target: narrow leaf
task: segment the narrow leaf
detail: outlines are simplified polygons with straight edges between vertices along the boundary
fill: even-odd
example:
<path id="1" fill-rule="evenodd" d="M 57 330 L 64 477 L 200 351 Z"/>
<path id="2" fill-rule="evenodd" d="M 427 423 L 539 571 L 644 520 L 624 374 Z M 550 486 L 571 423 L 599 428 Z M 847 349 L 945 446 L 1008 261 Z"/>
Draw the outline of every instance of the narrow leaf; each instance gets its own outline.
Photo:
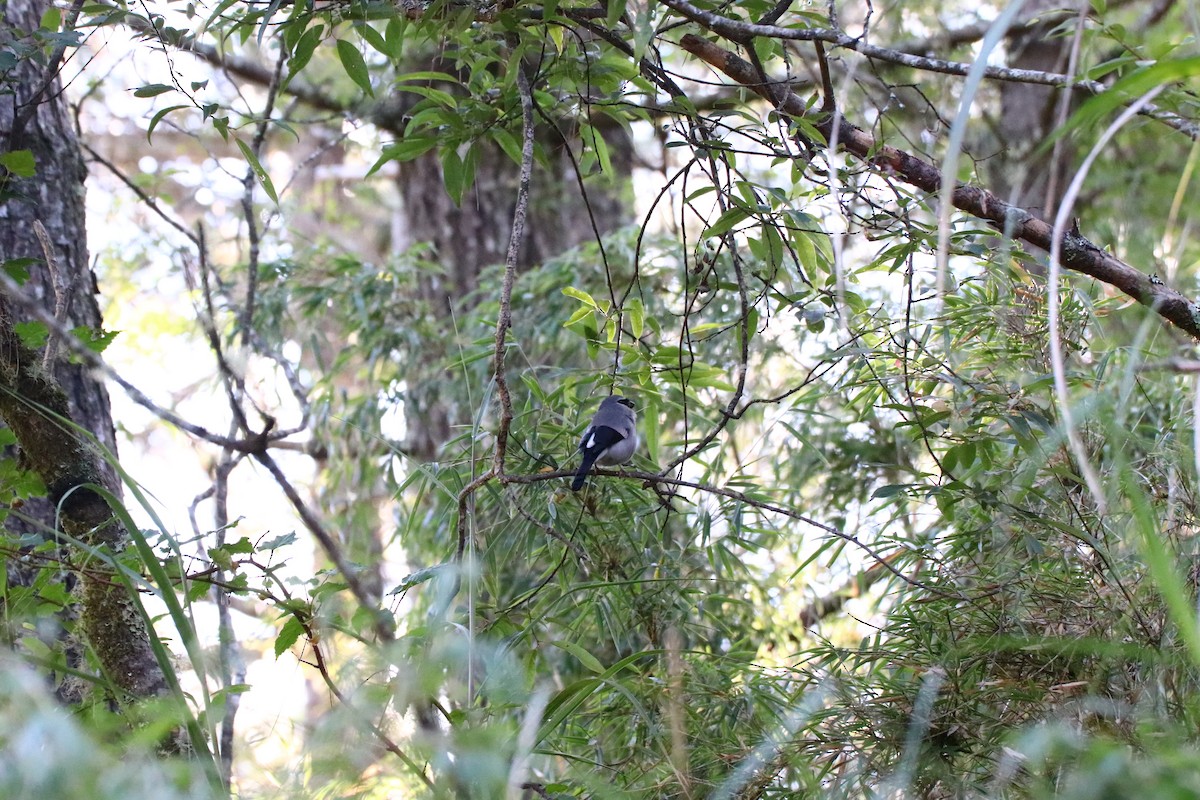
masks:
<path id="1" fill-rule="evenodd" d="M 561 290 L 564 295 L 574 298 L 593 308 L 599 308 L 598 304 L 590 294 L 574 287 L 566 287 Z"/>
<path id="2" fill-rule="evenodd" d="M 368 69 L 362 54 L 356 46 L 349 41 L 338 39 L 336 43 L 337 52 L 343 67 L 347 74 L 367 95 L 374 96 L 370 81 Z"/>
<path id="3" fill-rule="evenodd" d="M 278 197 L 270 177 L 258 159 L 249 146 L 239 139 L 235 139 L 237 145 L 243 154 L 263 189 L 274 202 L 278 204 Z"/>
<path id="4" fill-rule="evenodd" d="M 459 156 L 456 147 L 446 147 L 441 154 L 441 162 L 443 177 L 443 182 L 447 192 L 456 205 L 460 205 L 462 196 L 465 189 L 465 173 L 463 161 Z"/>
<path id="5" fill-rule="evenodd" d="M 151 84 L 140 87 L 133 92 L 136 97 L 146 98 L 160 95 L 169 92 L 175 91 L 175 87 L 167 84 Z"/>

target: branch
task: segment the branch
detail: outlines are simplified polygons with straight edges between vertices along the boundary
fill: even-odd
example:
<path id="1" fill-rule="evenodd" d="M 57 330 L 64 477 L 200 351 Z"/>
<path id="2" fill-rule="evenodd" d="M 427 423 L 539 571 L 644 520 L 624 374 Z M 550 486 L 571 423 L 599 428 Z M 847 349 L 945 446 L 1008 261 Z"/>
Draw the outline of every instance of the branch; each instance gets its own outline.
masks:
<path id="1" fill-rule="evenodd" d="M 1119 290 L 1200 341 L 1200 306 L 1166 285 L 1156 276 L 1140 272 L 1074 231 L 1065 231 L 1061 237 L 1061 262 L 1064 267 L 1090 276 Z M 932 195 L 938 195 L 943 177 L 936 165 L 879 141 L 838 115 L 812 119 L 814 125 L 826 138 L 880 170 Z M 953 206 L 988 222 L 1011 237 L 1049 252 L 1054 244 L 1053 226 L 1024 209 L 1005 202 L 985 189 L 958 182 L 949 199 Z M 757 76 L 751 64 L 735 54 L 689 33 L 680 40 L 681 47 L 767 99 L 776 102 L 780 112 L 798 118 L 807 114 L 804 101 L 789 90 L 772 92 Z M 672 6 L 684 0 L 662 0 Z"/>
<path id="2" fill-rule="evenodd" d="M 817 598 L 799 611 L 798 618 L 803 627 L 810 628 L 826 618 L 841 611 L 847 601 L 863 594 L 888 573 L 884 565 L 894 565 L 907 551 L 897 550 L 850 578 L 835 590 Z"/>
<path id="3" fill-rule="evenodd" d="M 97 370 L 125 390 L 132 400 L 163 420 L 192 435 L 216 445 L 238 452 L 250 452 L 263 446 L 263 436 L 242 440 L 222 436 L 184 419 L 177 414 L 158 405 L 134 385 L 125 379 L 103 360 L 100 355 L 89 347 L 62 324 L 15 280 L 4 271 L 0 269 L 0 288 L 10 300 L 56 335 L 60 345 L 89 367 Z"/>
<path id="4" fill-rule="evenodd" d="M 801 41 L 819 41 L 857 52 L 870 59 L 936 73 L 967 76 L 973 64 L 913 55 L 897 50 L 870 45 L 860 38 L 852 37 L 837 29 L 807 28 L 789 28 L 743 22 L 700 9 L 685 0 L 659 0 L 664 4 L 707 29 L 736 44 L 747 45 L 756 37 Z M 1032 70 L 987 66 L 983 73 L 985 77 L 997 80 L 1062 87 L 1086 91 L 1099 96 L 1109 88 L 1103 83 L 1063 74 Z M 1200 125 L 1156 106 L 1148 105 L 1141 110 L 1142 114 L 1163 123 L 1195 140 L 1200 139 Z M 753 83 L 738 80 L 763 95 Z M 680 40 L 682 47 L 690 52 L 695 52 Z M 698 38 L 688 33 L 684 38 Z"/>
<path id="5" fill-rule="evenodd" d="M 335 537 L 326 530 L 317 517 L 307 506 L 269 453 L 264 449 L 252 454 L 270 473 L 293 507 L 305 526 L 317 540 L 362 608 L 372 613 L 372 629 L 379 643 L 389 643 L 395 639 L 394 622 L 389 613 L 380 609 L 358 577 L 361 570 L 356 570 L 347 562 Z"/>
<path id="6" fill-rule="evenodd" d="M 511 298 L 521 249 L 524 243 L 534 154 L 535 136 L 532 90 L 523 65 L 518 62 L 516 81 L 519 91 L 522 115 L 523 135 L 522 152 L 517 191 L 499 303 L 499 309 L 494 342 L 493 367 L 501 408 L 493 467 L 493 474 L 503 476 L 508 435 L 513 415 L 510 395 L 505 374 L 505 361 L 507 332 L 511 327 Z"/>
<path id="7" fill-rule="evenodd" d="M 647 485 L 665 485 L 676 488 L 690 488 L 698 492 L 726 498 L 756 509 L 785 517 L 803 523 L 855 546 L 864 552 L 876 564 L 908 585 L 922 589 L 936 596 L 974 603 L 976 599 L 963 594 L 948 592 L 915 578 L 909 577 L 892 565 L 893 556 L 883 554 L 874 546 L 849 533 L 800 513 L 790 508 L 753 497 L 746 493 L 712 484 L 672 477 L 640 470 L 595 468 L 591 474 L 643 481 Z M 569 469 L 523 475 L 506 475 L 502 481 L 506 484 L 530 484 L 567 477 L 573 474 Z"/>
<path id="8" fill-rule="evenodd" d="M 895 50 L 915 54 L 940 51 L 945 47 L 955 47 L 973 43 L 983 38 L 995 20 L 981 20 L 975 23 L 958 28 L 944 30 L 925 38 L 903 41 L 893 45 Z M 1081 13 L 1075 8 L 1054 8 L 1035 12 L 1023 16 L 1010 25 L 1007 32 L 1008 37 L 1032 31 L 1040 27 L 1049 27 L 1073 18 Z M 1130 28 L 1140 31 L 1159 22 L 1176 0 L 1156 0 Z M 1109 10 L 1131 4 L 1124 0 L 1108 4 Z"/>
<path id="9" fill-rule="evenodd" d="M 498 475 L 503 480 L 508 435 L 513 415 L 507 381 L 504 373 L 507 333 L 511 325 L 511 298 L 518 262 L 519 253 L 525 238 L 525 227 L 533 165 L 535 137 L 532 90 L 523 66 L 518 60 L 516 80 L 520 96 L 523 125 L 523 141 L 517 193 L 501 291 L 495 334 L 493 361 L 493 372 L 501 407 L 493 464 L 486 472 L 469 483 L 458 495 L 457 542 L 455 556 L 455 563 L 461 563 L 467 541 L 468 507 L 475 491 Z M 444 601 L 448 604 L 457 593 L 461 578 L 461 571 L 455 574 L 453 589 Z"/>
<path id="10" fill-rule="evenodd" d="M 973 43 L 983 38 L 995 20 L 981 20 L 959 28 L 945 29 L 928 37 L 899 42 L 892 47 L 897 51 L 914 55 L 941 51 L 947 47 L 955 47 Z M 1011 36 L 1029 31 L 1039 26 L 1047 26 L 1057 24 L 1077 16 L 1079 12 L 1074 9 L 1061 8 L 1035 12 L 1023 16 L 1015 21 L 1008 27 L 1007 35 Z"/>

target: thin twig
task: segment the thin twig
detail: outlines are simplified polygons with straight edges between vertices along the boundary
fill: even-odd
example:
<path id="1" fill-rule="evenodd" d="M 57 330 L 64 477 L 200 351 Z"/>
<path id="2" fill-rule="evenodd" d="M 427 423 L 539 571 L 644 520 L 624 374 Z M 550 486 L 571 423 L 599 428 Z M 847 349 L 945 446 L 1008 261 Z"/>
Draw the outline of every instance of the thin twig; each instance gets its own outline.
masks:
<path id="1" fill-rule="evenodd" d="M 552 526 L 538 519 L 520 505 L 516 505 L 514 510 L 531 524 L 543 530 L 547 535 L 561 543 L 574 554 L 580 562 L 588 560 L 588 555 L 582 546 L 560 533 Z"/>
<path id="2" fill-rule="evenodd" d="M 318 631 L 313 628 L 310 620 L 299 614 L 293 614 L 304 630 L 307 640 L 312 648 L 316 668 L 329 691 L 343 706 L 352 712 L 351 718 L 365 727 L 383 744 L 384 748 L 401 760 L 422 782 L 427 788 L 434 789 L 434 784 L 421 766 L 395 743 L 381 727 L 371 722 L 367 712 L 359 708 L 353 698 L 343 692 L 333 679 L 320 645 L 321 639 Z"/>
<path id="3" fill-rule="evenodd" d="M 200 245 L 200 240 L 185 224 L 172 216 L 148 193 L 133 181 L 115 164 L 101 155 L 84 141 L 80 143 L 91 159 L 105 167 L 111 172 L 129 189 L 138 197 L 140 201 L 173 228 L 180 232 L 196 245 Z"/>
<path id="4" fill-rule="evenodd" d="M 265 450 L 251 453 L 271 474 L 305 526 L 317 540 L 362 608 L 372 612 L 372 628 L 379 642 L 384 643 L 394 640 L 394 625 L 388 614 L 377 607 L 377 603 L 359 579 L 358 572 L 347 562 L 337 541 L 324 527 L 321 522 L 304 502 L 278 465 Z"/>
<path id="5" fill-rule="evenodd" d="M 103 360 L 95 351 L 88 347 L 55 319 L 54 315 L 35 298 L 30 297 L 23 287 L 4 271 L 0 269 L 0 287 L 13 302 L 60 337 L 60 342 L 78 359 L 89 366 L 102 372 L 104 376 L 118 385 L 137 403 L 161 419 L 196 437 L 217 445 L 241 452 L 248 452 L 262 446 L 262 437 L 243 439 L 233 439 L 212 432 L 202 426 L 189 422 L 173 412 L 156 404 L 138 388 L 125 379 Z"/>
<path id="6" fill-rule="evenodd" d="M 257 222 L 255 218 L 253 197 L 257 179 L 254 167 L 248 165 L 243 184 L 242 206 L 246 222 L 249 247 L 247 261 L 247 276 L 246 295 L 239 321 L 241 326 L 243 342 L 249 343 L 257 299 L 259 264 L 260 236 Z M 255 159 L 262 165 L 262 151 L 270 125 L 287 55 L 282 47 L 268 86 L 267 96 L 263 111 L 250 147 Z"/>
<path id="7" fill-rule="evenodd" d="M 209 347 L 216 360 L 233 418 L 242 431 L 250 433 L 250 425 L 241 406 L 241 399 L 246 397 L 244 381 L 234 370 L 227 360 L 216 324 L 217 315 L 211 278 L 219 283 L 220 279 L 214 268 L 210 268 L 204 225 L 197 223 L 197 247 L 199 287 L 205 308 L 197 314 L 197 320 L 208 341 Z M 185 269 L 185 278 L 189 273 Z"/>

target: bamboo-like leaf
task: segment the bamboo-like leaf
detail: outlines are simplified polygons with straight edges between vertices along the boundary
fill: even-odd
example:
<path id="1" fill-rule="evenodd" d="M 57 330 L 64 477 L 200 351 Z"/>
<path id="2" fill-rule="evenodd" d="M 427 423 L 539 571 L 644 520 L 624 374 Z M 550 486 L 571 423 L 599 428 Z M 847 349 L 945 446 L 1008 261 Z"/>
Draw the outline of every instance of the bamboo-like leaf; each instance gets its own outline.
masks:
<path id="1" fill-rule="evenodd" d="M 268 195 L 274 202 L 278 203 L 278 196 L 269 175 L 249 146 L 240 139 L 235 139 L 236 143 L 243 154 L 260 184 Z"/>
<path id="2" fill-rule="evenodd" d="M 344 70 L 351 79 L 369 96 L 374 96 L 366 63 L 362 54 L 354 44 L 344 39 L 337 39 L 336 44 L 336 50 Z"/>

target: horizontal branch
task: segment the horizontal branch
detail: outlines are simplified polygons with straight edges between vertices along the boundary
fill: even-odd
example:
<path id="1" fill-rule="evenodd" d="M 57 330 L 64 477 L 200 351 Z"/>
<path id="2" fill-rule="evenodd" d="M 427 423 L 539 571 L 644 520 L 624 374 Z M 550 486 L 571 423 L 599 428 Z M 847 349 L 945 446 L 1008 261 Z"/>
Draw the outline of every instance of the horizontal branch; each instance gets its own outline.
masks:
<path id="1" fill-rule="evenodd" d="M 1157 277 L 1135 269 L 1074 231 L 1063 231 L 1061 235 L 1062 265 L 1068 269 L 1088 275 L 1119 290 L 1200 341 L 1200 306 L 1167 286 Z M 811 121 L 827 140 L 893 176 L 930 194 L 938 195 L 942 184 L 942 174 L 934 164 L 911 154 L 878 142 L 869 134 L 837 115 L 825 115 Z M 983 188 L 959 182 L 949 198 L 954 207 L 987 221 L 1014 238 L 1049 252 L 1054 236 L 1053 226 L 1024 209 L 1010 204 Z M 681 47 L 772 102 L 781 113 L 798 118 L 808 115 L 806 104 L 783 83 L 765 85 L 752 65 L 735 54 L 689 33 L 680 40 Z M 672 4 L 679 0 L 663 0 Z"/>
<path id="2" fill-rule="evenodd" d="M 982 39 L 993 24 L 994 20 L 981 20 L 962 27 L 941 30 L 927 37 L 893 43 L 893 50 L 916 55 L 942 51 L 947 47 L 957 47 L 974 43 Z M 1062 8 L 1028 13 L 1014 21 L 1008 28 L 1008 36 L 1025 33 L 1039 26 L 1050 26 L 1075 17 L 1079 12 L 1073 9 Z"/>
<path id="3" fill-rule="evenodd" d="M 895 558 L 880 553 L 876 547 L 864 541 L 857 536 L 803 514 L 791 508 L 730 488 L 676 477 L 659 472 L 650 472 L 628 468 L 593 468 L 591 475 L 642 481 L 644 485 L 665 487 L 672 490 L 686 488 L 702 493 L 724 498 L 767 513 L 778 515 L 800 522 L 853 545 L 862 551 L 882 568 L 907 584 L 924 590 L 936 596 L 966 601 L 980 599 L 947 592 L 913 577 L 907 576 L 891 563 Z M 506 474 L 502 476 L 484 475 L 474 481 L 467 488 L 473 488 L 496 477 L 502 484 L 530 484 L 572 477 L 574 471 L 569 469 L 529 474 Z"/>

